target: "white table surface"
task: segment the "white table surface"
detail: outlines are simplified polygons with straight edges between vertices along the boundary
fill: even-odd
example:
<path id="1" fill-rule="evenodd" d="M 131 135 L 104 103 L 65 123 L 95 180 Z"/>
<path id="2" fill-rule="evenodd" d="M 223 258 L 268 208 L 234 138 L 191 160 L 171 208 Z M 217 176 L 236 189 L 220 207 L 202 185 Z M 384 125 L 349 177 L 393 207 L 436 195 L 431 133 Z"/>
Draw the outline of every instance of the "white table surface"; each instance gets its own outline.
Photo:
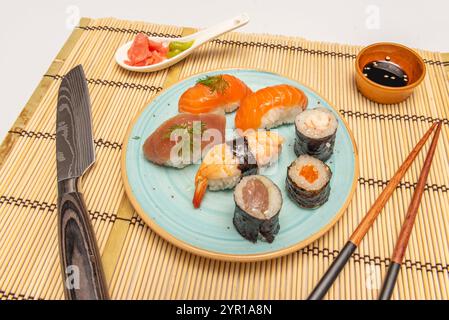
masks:
<path id="1" fill-rule="evenodd" d="M 449 52 L 449 37 L 447 33 L 449 29 L 449 1 L 445 0 L 348 0 L 332 1 L 314 0 L 310 1 L 296 0 L 169 0 L 162 1 L 140 0 L 113 1 L 109 0 L 45 0 L 35 1 L 14 0 L 2 4 L 0 12 L 0 38 L 2 43 L 0 53 L 1 73 L 0 84 L 1 92 L 0 137 L 1 141 L 20 112 L 50 64 L 78 21 L 79 17 L 114 17 L 132 20 L 142 20 L 158 23 L 197 27 L 205 27 L 243 12 L 249 13 L 251 19 L 250 23 L 239 31 L 246 32 L 266 33 L 299 36 L 306 39 L 364 45 L 380 41 L 392 41 L 419 48 L 437 51 Z"/>

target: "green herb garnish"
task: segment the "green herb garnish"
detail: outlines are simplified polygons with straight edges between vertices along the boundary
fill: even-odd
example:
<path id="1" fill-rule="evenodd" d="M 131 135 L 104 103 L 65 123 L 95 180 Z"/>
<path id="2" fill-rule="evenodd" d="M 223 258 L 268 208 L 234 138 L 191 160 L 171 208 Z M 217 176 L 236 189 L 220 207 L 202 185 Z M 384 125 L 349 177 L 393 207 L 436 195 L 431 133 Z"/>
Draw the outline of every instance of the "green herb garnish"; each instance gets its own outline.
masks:
<path id="1" fill-rule="evenodd" d="M 229 87 L 229 83 L 224 79 L 222 75 L 218 75 L 216 76 L 207 76 L 197 81 L 197 83 L 202 84 L 208 87 L 209 87 L 210 91 L 213 92 L 224 93 L 227 89 Z"/>
<path id="2" fill-rule="evenodd" d="M 188 135 L 189 135 L 190 145 L 191 150 L 193 150 L 193 140 L 195 135 L 199 135 L 201 138 L 206 129 L 206 125 L 204 122 L 200 122 L 200 128 L 197 127 L 199 126 L 195 126 L 191 123 L 185 123 L 172 125 L 163 136 L 163 138 L 168 139 L 170 139 L 173 132 L 177 130 L 186 130 Z"/>

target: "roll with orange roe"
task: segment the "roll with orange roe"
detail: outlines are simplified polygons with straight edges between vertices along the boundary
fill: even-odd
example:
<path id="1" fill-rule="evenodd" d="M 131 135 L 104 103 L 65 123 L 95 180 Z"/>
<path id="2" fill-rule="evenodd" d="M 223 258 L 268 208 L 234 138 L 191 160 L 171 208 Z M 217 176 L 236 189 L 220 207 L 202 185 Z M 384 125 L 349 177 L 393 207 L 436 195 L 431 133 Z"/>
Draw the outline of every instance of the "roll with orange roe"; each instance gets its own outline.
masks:
<path id="1" fill-rule="evenodd" d="M 306 208 L 315 208 L 321 206 L 328 200 L 330 192 L 330 180 L 332 176 L 331 170 L 325 163 L 318 159 L 308 155 L 301 155 L 289 166 L 287 170 L 286 189 L 291 199 L 301 207 Z"/>

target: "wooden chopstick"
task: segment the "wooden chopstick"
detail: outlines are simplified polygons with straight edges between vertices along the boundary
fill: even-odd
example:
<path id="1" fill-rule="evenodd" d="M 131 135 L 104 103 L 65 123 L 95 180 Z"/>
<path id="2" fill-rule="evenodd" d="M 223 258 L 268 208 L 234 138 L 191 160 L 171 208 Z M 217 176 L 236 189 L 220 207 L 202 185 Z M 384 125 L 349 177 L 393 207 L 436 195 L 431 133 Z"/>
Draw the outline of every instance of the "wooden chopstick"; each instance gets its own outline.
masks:
<path id="1" fill-rule="evenodd" d="M 379 296 L 379 300 L 390 300 L 396 281 L 405 253 L 414 224 L 415 220 L 420 204 L 426 183 L 437 144 L 441 129 L 441 121 L 438 125 L 428 152 L 411 201 L 402 227 L 391 258 L 391 262 Z"/>
<path id="2" fill-rule="evenodd" d="M 379 196 L 351 236 L 348 241 L 333 262 L 312 292 L 308 297 L 308 300 L 318 300 L 323 298 L 349 259 L 352 254 L 356 249 L 365 235 L 373 224 L 382 209 L 411 165 L 437 125 L 437 123 L 434 123 L 415 146 L 402 164 L 390 180 L 385 188 Z"/>

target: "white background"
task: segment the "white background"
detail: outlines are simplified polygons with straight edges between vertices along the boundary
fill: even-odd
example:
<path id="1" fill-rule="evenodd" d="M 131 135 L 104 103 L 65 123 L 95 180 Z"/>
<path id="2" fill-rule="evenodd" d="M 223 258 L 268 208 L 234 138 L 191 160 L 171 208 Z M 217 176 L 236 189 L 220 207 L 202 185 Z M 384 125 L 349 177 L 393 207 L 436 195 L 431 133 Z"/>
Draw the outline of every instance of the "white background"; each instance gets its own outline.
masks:
<path id="1" fill-rule="evenodd" d="M 14 0 L 2 2 L 0 13 L 0 38 L 1 42 L 0 59 L 1 69 L 0 86 L 0 142 L 11 126 L 57 53 L 69 35 L 78 17 L 113 17 L 184 26 L 205 27 L 247 11 L 251 18 L 250 23 L 239 31 L 290 35 L 303 37 L 307 39 L 363 45 L 380 41 L 395 41 L 410 46 L 429 50 L 449 52 L 449 0 L 342 0 L 338 1 L 308 0 L 172 0 L 155 1 L 151 0 L 127 0 L 123 1 L 103 0 L 45 0 L 33 1 Z"/>

